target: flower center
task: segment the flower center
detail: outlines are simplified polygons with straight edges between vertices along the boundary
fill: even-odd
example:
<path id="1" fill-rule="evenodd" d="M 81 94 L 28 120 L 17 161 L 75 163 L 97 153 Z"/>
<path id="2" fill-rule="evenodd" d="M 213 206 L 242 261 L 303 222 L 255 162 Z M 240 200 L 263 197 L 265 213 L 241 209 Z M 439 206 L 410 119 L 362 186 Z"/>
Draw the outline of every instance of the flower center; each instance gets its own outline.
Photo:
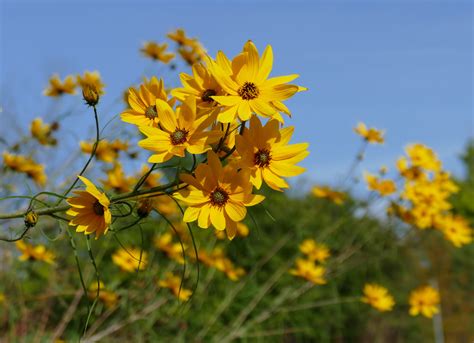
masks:
<path id="1" fill-rule="evenodd" d="M 93 205 L 93 210 L 96 215 L 103 216 L 104 214 L 104 207 L 97 199 L 96 201 Z"/>
<path id="2" fill-rule="evenodd" d="M 221 188 L 220 187 L 216 187 L 212 193 L 211 191 L 210 198 L 211 204 L 215 206 L 221 207 L 225 205 L 229 198 L 229 196 L 227 192 Z"/>
<path id="3" fill-rule="evenodd" d="M 181 129 L 177 128 L 171 135 L 170 133 L 170 138 L 173 145 L 178 145 L 186 142 L 188 133 L 188 131 L 184 129 Z"/>
<path id="4" fill-rule="evenodd" d="M 155 105 L 152 105 L 147 108 L 145 112 L 145 116 L 150 119 L 153 119 L 157 117 L 157 110 Z"/>
<path id="5" fill-rule="evenodd" d="M 266 149 L 260 149 L 255 153 L 254 158 L 254 165 L 261 167 L 267 167 L 270 163 L 271 159 L 270 150 Z"/>
<path id="6" fill-rule="evenodd" d="M 201 100 L 205 102 L 210 103 L 214 102 L 214 101 L 211 97 L 216 95 L 217 93 L 215 90 L 211 89 L 207 89 L 202 93 Z"/>
<path id="7" fill-rule="evenodd" d="M 246 82 L 239 88 L 238 93 L 242 99 L 247 100 L 251 100 L 257 98 L 259 94 L 259 90 L 256 85 L 252 82 Z"/>

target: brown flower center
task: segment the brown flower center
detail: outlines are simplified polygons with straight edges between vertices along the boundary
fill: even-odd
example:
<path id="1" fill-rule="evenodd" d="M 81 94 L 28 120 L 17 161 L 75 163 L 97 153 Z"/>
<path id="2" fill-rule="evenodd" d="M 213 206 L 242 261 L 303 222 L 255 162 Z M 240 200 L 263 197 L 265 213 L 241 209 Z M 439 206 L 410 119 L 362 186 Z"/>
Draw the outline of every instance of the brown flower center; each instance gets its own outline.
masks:
<path id="1" fill-rule="evenodd" d="M 210 103 L 214 102 L 214 101 L 211 97 L 216 95 L 217 93 L 215 90 L 211 89 L 207 89 L 202 93 L 201 100 L 205 102 Z"/>
<path id="2" fill-rule="evenodd" d="M 271 159 L 270 150 L 266 149 L 260 149 L 255 153 L 254 158 L 254 165 L 261 167 L 267 167 L 270 163 Z"/>
<path id="3" fill-rule="evenodd" d="M 257 98 L 259 95 L 259 90 L 256 85 L 252 82 L 246 82 L 239 88 L 238 93 L 241 98 L 245 100 L 251 100 Z"/>
<path id="4" fill-rule="evenodd" d="M 182 129 L 177 128 L 174 132 L 170 134 L 171 143 L 174 145 L 178 145 L 186 142 L 187 140 L 187 136 L 189 131 Z"/>
<path id="5" fill-rule="evenodd" d="M 104 207 L 97 199 L 96 201 L 93 205 L 93 210 L 96 215 L 103 216 L 104 214 Z"/>
<path id="6" fill-rule="evenodd" d="M 152 105 L 147 108 L 145 112 L 145 116 L 150 119 L 153 119 L 157 117 L 157 110 L 155 105 Z"/>
<path id="7" fill-rule="evenodd" d="M 221 207 L 225 205 L 229 198 L 229 196 L 227 192 L 220 187 L 216 187 L 212 193 L 211 191 L 210 197 L 210 201 L 212 205 L 216 206 Z"/>

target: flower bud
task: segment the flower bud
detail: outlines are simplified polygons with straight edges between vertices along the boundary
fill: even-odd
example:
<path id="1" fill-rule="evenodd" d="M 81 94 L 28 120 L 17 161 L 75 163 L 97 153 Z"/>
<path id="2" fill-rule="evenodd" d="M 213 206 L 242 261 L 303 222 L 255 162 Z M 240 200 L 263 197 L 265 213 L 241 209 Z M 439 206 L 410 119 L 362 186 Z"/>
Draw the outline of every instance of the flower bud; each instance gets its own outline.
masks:
<path id="1" fill-rule="evenodd" d="M 38 215 L 33 210 L 29 210 L 25 215 L 24 217 L 24 221 L 25 225 L 27 228 L 31 228 L 35 226 L 37 224 L 38 220 Z"/>
<path id="2" fill-rule="evenodd" d="M 87 85 L 83 87 L 82 91 L 83 97 L 87 105 L 92 106 L 96 106 L 99 101 L 99 94 L 95 88 Z"/>
<path id="3" fill-rule="evenodd" d="M 153 208 L 153 200 L 150 198 L 145 198 L 138 201 L 137 213 L 140 218 L 144 218 L 147 217 Z"/>

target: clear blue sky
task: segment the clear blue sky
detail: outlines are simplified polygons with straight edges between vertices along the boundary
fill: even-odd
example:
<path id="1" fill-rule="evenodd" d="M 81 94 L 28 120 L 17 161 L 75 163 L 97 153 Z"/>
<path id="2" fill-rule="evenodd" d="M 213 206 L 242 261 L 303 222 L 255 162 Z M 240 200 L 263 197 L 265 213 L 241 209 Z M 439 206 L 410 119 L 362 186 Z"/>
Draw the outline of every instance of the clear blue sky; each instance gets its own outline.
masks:
<path id="1" fill-rule="evenodd" d="M 28 121 L 50 109 L 51 100 L 40 95 L 51 73 L 57 72 L 62 75 L 98 69 L 107 85 L 107 94 L 102 101 L 109 104 L 146 69 L 155 68 L 137 51 L 145 40 L 162 40 L 168 31 L 182 27 L 202 41 L 213 56 L 219 48 L 231 56 L 239 51 L 246 40 L 252 39 L 262 51 L 266 44 L 273 45 L 275 58 L 273 75 L 296 73 L 301 75 L 298 83 L 309 88 L 308 92 L 296 96 L 288 103 L 294 117 L 286 123 L 296 126 L 294 142 L 309 141 L 311 154 L 303 164 L 308 168 L 307 178 L 325 182 L 345 172 L 360 143 L 351 130 L 359 120 L 387 130 L 387 143 L 382 147 L 375 146 L 370 149 L 366 167 L 373 170 L 382 164 L 391 165 L 408 142 L 422 142 L 432 147 L 439 153 L 447 168 L 457 173 L 461 171 L 457 158 L 468 138 L 473 136 L 473 14 L 471 1 L 201 1 L 43 1 L 1 0 L 1 105 L 15 103 L 18 125 L 26 126 Z M 86 120 L 80 120 L 78 127 L 90 127 Z"/>

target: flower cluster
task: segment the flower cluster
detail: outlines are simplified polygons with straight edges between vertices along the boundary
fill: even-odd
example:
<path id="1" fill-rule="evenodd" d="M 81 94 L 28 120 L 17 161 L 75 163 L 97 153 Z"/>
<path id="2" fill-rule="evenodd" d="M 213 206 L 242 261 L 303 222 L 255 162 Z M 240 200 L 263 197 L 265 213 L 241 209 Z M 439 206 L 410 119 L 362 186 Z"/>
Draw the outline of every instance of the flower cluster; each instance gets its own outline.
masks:
<path id="1" fill-rule="evenodd" d="M 230 280 L 235 281 L 239 280 L 245 274 L 245 270 L 240 267 L 236 267 L 232 261 L 227 257 L 225 255 L 224 251 L 220 248 L 215 248 L 209 253 L 204 250 L 200 250 L 198 254 L 198 258 L 200 262 L 209 267 L 215 268 L 220 271 L 224 273 Z"/>
<path id="2" fill-rule="evenodd" d="M 26 174 L 30 178 L 36 182 L 39 186 L 44 186 L 47 181 L 47 176 L 45 172 L 45 166 L 34 161 L 32 158 L 21 155 L 11 154 L 7 152 L 3 152 L 3 158 L 4 166 L 13 171 Z"/>
<path id="3" fill-rule="evenodd" d="M 26 261 L 30 260 L 37 261 L 43 261 L 50 264 L 53 264 L 55 259 L 55 254 L 47 249 L 42 245 L 37 245 L 35 246 L 27 243 L 22 240 L 16 242 L 16 248 L 23 254 L 19 258 L 20 261 Z"/>
<path id="4" fill-rule="evenodd" d="M 327 246 L 312 239 L 306 239 L 300 244 L 299 249 L 306 256 L 303 258 L 297 258 L 295 267 L 288 272 L 293 275 L 303 278 L 314 284 L 319 285 L 326 283 L 325 275 L 326 273 L 326 269 L 323 265 L 330 256 L 330 252 Z"/>
<path id="5" fill-rule="evenodd" d="M 391 311 L 395 303 L 393 296 L 390 294 L 386 288 L 377 284 L 365 284 L 363 291 L 364 295 L 361 300 L 361 301 L 370 305 L 379 311 L 383 312 L 387 311 Z"/>

